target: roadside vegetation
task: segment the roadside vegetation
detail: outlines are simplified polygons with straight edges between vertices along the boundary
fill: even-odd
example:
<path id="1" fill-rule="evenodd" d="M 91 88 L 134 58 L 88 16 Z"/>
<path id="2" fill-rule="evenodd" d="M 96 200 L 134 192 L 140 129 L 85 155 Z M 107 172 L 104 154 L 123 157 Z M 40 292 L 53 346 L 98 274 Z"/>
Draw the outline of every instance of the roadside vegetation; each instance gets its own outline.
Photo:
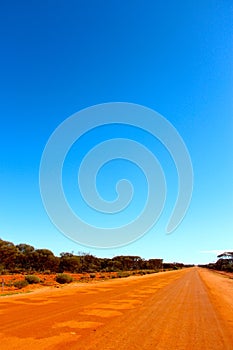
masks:
<path id="1" fill-rule="evenodd" d="M 35 249 L 33 246 L 23 243 L 15 245 L 11 242 L 0 239 L 0 272 L 4 286 L 14 287 L 18 289 L 24 288 L 28 285 L 36 285 L 34 284 L 48 285 L 46 276 L 52 277 L 54 281 L 49 283 L 65 284 L 74 281 L 86 282 L 97 279 L 116 278 L 124 278 L 133 275 L 142 275 L 159 272 L 165 270 L 174 270 L 190 266 L 179 263 L 163 263 L 163 259 L 144 259 L 139 256 L 116 256 L 112 258 L 99 258 L 87 253 L 81 253 L 75 254 L 67 252 L 62 252 L 59 257 L 55 256 L 52 251 L 45 249 Z M 19 280 L 12 279 L 8 284 L 4 279 L 4 275 L 21 276 Z"/>
<path id="2" fill-rule="evenodd" d="M 56 277 L 56 282 L 60 283 L 61 284 L 70 283 L 74 280 L 73 279 L 70 275 L 63 273 L 59 274 Z"/>
<path id="3" fill-rule="evenodd" d="M 217 263 L 210 263 L 206 265 L 200 265 L 198 266 L 203 267 L 216 270 L 218 271 L 229 272 L 233 272 L 233 252 L 225 252 L 223 253 L 218 255 L 217 258 L 220 258 L 215 262 Z"/>

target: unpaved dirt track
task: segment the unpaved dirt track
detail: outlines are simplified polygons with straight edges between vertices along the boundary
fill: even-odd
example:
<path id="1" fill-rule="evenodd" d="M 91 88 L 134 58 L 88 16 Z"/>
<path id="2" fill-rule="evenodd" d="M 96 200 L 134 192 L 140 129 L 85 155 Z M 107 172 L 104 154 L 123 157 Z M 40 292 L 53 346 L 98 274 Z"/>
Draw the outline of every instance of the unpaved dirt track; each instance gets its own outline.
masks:
<path id="1" fill-rule="evenodd" d="M 48 350 L 72 349 L 93 350 L 133 350 L 137 349 L 180 350 L 186 349 L 191 350 L 233 350 L 233 281 L 210 271 L 196 268 L 192 268 L 183 270 L 96 283 L 85 285 L 71 286 L 56 290 L 46 290 L 22 296 L 0 297 L 0 350 Z"/>

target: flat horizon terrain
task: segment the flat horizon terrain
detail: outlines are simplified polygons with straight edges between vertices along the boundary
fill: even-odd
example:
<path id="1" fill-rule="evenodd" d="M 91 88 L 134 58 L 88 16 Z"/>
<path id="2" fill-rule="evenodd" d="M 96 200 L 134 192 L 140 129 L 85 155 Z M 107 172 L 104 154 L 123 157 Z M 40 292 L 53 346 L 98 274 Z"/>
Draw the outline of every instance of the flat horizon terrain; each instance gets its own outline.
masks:
<path id="1" fill-rule="evenodd" d="M 59 289 L 53 288 L 41 289 L 29 294 L 6 296 L 0 298 L 0 342 L 2 350 L 22 350 L 26 349 L 45 350 L 73 349 L 92 350 L 129 350 L 138 349 L 179 350 L 183 349 L 233 350 L 233 280 L 208 270 L 195 267 L 176 271 L 171 271 L 137 277 L 132 277 L 88 284 L 73 284 Z"/>

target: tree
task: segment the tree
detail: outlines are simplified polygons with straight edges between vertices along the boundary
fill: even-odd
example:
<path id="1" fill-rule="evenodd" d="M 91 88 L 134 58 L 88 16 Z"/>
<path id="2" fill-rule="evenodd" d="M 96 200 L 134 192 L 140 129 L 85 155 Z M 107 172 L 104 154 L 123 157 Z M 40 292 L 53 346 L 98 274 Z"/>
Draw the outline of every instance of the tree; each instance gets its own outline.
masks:
<path id="1" fill-rule="evenodd" d="M 32 252 L 32 254 L 33 260 L 31 264 L 31 268 L 36 271 L 39 271 L 44 272 L 45 270 L 56 271 L 58 270 L 59 262 L 59 258 L 55 257 L 53 253 L 50 250 L 46 249 L 36 249 L 36 250 Z"/>
<path id="2" fill-rule="evenodd" d="M 233 258 L 233 252 L 225 252 L 223 253 L 218 255 L 217 257 L 220 258 L 226 258 L 232 260 Z"/>
<path id="3" fill-rule="evenodd" d="M 149 269 L 161 269 L 163 266 L 163 259 L 149 259 L 148 261 L 148 265 Z"/>
<path id="4" fill-rule="evenodd" d="M 30 270 L 32 269 L 33 259 L 33 254 L 35 250 L 35 249 L 33 246 L 21 243 L 22 244 L 16 245 L 17 251 L 18 249 L 17 260 L 17 265 L 19 269 L 24 270 Z"/>
<path id="5" fill-rule="evenodd" d="M 5 269 L 12 270 L 10 269 L 15 269 L 16 265 L 17 257 L 18 252 L 16 247 L 13 243 L 6 241 L 0 239 L 0 265 Z"/>
<path id="6" fill-rule="evenodd" d="M 59 266 L 59 271 L 61 272 L 68 271 L 72 273 L 75 273 L 80 272 L 81 268 L 80 257 L 78 256 L 76 256 L 70 253 L 61 253 L 60 261 Z"/>
<path id="7" fill-rule="evenodd" d="M 215 264 L 215 268 L 218 270 L 226 271 L 231 272 L 233 272 L 233 252 L 225 252 L 223 253 L 218 255 L 217 257 L 219 258 Z"/>

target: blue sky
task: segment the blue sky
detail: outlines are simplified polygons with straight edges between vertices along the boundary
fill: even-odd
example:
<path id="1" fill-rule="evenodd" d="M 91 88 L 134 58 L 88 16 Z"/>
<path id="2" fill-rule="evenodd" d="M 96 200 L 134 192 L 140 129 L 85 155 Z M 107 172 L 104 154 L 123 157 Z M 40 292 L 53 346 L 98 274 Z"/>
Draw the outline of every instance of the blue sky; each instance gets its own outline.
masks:
<path id="1" fill-rule="evenodd" d="M 46 247 L 58 254 L 63 251 L 89 252 L 97 256 L 110 256 L 125 254 L 139 255 L 145 258 L 160 257 L 167 261 L 179 261 L 195 263 L 203 263 L 215 260 L 217 250 L 233 250 L 233 182 L 232 150 L 233 146 L 233 46 L 233 6 L 231 1 L 126 1 L 44 1 L 35 3 L 30 1 L 10 1 L 1 4 L 0 25 L 1 98 L 0 111 L 1 118 L 0 191 L 0 238 L 16 243 L 25 242 L 39 248 Z M 187 214 L 178 229 L 170 235 L 166 235 L 165 228 L 175 199 L 176 183 L 174 166 L 161 147 L 148 138 L 148 145 L 156 154 L 164 168 L 168 183 L 168 199 L 160 219 L 153 229 L 137 241 L 121 248 L 103 250 L 84 247 L 68 239 L 57 230 L 48 217 L 41 201 L 39 186 L 39 169 L 41 156 L 47 140 L 58 125 L 68 117 L 79 110 L 96 104 L 116 101 L 123 101 L 144 105 L 157 111 L 170 121 L 182 136 L 190 153 L 194 170 L 194 188 L 192 201 Z M 68 199 L 76 206 L 71 184 L 75 172 L 74 159 L 64 169 Z M 109 177 L 116 172 L 113 163 L 113 170 L 103 169 L 103 174 Z M 144 199 L 140 192 L 144 185 L 143 179 L 135 201 Z M 126 167 L 129 178 L 136 170 Z M 103 195 L 112 197 L 110 192 L 103 187 Z M 135 137 L 142 141 L 145 137 L 136 132 Z M 113 132 L 101 130 L 108 137 Z M 140 178 L 139 173 L 135 186 Z"/>

